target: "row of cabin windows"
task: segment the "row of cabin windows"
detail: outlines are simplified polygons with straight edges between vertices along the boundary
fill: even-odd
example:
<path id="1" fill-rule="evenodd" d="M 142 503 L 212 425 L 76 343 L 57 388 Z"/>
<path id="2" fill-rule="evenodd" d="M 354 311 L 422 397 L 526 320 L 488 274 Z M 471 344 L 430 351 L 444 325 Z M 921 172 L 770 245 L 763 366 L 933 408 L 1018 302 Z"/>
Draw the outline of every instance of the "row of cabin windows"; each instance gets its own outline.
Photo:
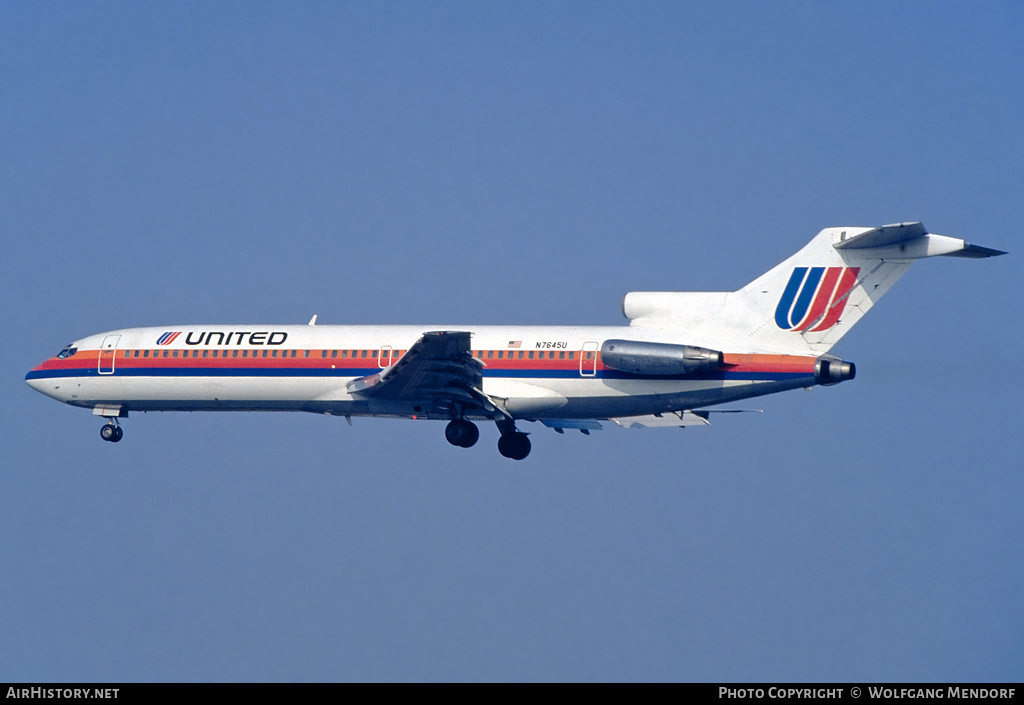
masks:
<path id="1" fill-rule="evenodd" d="M 353 358 L 378 358 L 380 351 L 378 350 L 321 350 L 321 358 L 326 358 L 330 352 L 330 357 L 335 358 L 339 357 L 346 358 L 351 356 Z M 392 356 L 397 359 L 402 351 L 394 350 Z"/>
<path id="2" fill-rule="evenodd" d="M 519 351 L 511 350 L 507 352 L 507 359 L 512 359 L 516 358 L 521 359 L 545 359 L 545 354 L 547 359 L 556 359 L 556 351 Z M 491 359 L 495 357 L 495 351 L 476 351 L 471 354 L 480 359 Z M 558 359 L 575 359 L 575 353 L 572 351 L 558 351 Z M 505 351 L 498 350 L 496 354 L 497 359 L 505 359 Z"/>
<path id="3" fill-rule="evenodd" d="M 205 350 L 182 350 L 180 357 L 246 358 L 250 357 L 250 350 Z M 320 358 L 339 358 L 378 358 L 380 350 L 321 350 Z M 152 357 L 179 358 L 179 350 L 124 350 L 123 358 Z M 556 351 L 512 351 L 507 351 L 507 359 L 546 359 L 556 359 Z M 263 350 L 251 350 L 251 357 L 296 358 L 299 351 L 294 349 L 290 350 Z M 479 359 L 506 359 L 505 350 L 496 351 L 476 351 L 470 354 Z M 558 351 L 558 359 L 575 360 L 575 351 Z M 397 360 L 404 351 L 397 350 L 392 353 L 392 359 Z M 585 357 L 588 361 L 593 359 L 594 352 L 587 351 Z M 302 357 L 309 358 L 311 350 L 302 350 Z"/>
<path id="4" fill-rule="evenodd" d="M 207 350 L 190 350 L 181 351 L 180 357 L 184 358 L 211 357 L 215 358 L 240 357 L 250 357 L 249 350 Z M 179 358 L 179 350 L 125 350 L 123 357 L 127 358 L 148 357 Z M 297 357 L 298 350 L 282 350 L 279 357 L 278 350 L 252 350 L 251 358 L 263 357 L 284 358 L 289 357 L 293 358 Z M 304 350 L 304 357 L 309 357 L 310 350 Z"/>

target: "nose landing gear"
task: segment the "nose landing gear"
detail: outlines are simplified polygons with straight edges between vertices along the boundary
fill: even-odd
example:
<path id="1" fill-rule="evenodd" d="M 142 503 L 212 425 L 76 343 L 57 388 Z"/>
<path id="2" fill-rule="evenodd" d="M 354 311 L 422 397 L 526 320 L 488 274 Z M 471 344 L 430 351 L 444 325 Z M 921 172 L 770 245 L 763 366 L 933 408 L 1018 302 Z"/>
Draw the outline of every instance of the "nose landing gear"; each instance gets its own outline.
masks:
<path id="1" fill-rule="evenodd" d="M 116 420 L 106 424 L 100 430 L 101 438 L 106 441 L 117 443 L 123 438 L 123 430 L 120 426 L 116 424 Z"/>

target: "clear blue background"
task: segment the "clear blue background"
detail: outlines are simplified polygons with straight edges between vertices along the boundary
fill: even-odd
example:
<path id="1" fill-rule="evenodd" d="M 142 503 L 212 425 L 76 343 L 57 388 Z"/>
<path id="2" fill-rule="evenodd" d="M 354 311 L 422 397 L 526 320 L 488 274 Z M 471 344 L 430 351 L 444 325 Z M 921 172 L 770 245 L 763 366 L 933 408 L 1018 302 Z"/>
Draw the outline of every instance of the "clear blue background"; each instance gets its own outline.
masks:
<path id="1" fill-rule="evenodd" d="M 4 308 L 0 498 L 0 681 L 485 679 L 576 680 L 1023 680 L 1024 672 L 1020 242 L 1024 166 L 1024 5 L 1018 2 L 794 2 L 765 2 L 5 3 L 0 24 L 0 279 Z M 534 453 L 521 464 L 499 457 L 492 425 L 468 452 L 446 444 L 440 424 L 279 414 L 134 414 L 119 445 L 99 441 L 99 419 L 36 394 L 22 382 L 26 371 L 76 337 L 126 326 L 242 322 L 429 323 L 621 324 L 620 299 L 627 290 L 734 290 L 788 256 L 823 227 L 911 221 L 1012 255 L 982 262 L 942 258 L 919 264 L 834 351 L 859 366 L 856 382 L 757 400 L 767 413 L 716 417 L 711 428 L 556 434 L 532 424 Z"/>

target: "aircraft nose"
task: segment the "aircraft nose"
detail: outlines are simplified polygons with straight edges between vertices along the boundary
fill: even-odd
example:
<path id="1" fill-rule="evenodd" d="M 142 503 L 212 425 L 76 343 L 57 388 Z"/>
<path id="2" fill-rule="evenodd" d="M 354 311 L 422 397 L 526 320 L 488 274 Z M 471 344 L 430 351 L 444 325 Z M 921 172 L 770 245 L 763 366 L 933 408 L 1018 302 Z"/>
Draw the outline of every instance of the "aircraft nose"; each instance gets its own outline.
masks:
<path id="1" fill-rule="evenodd" d="M 43 363 L 34 368 L 26 374 L 25 382 L 34 390 L 57 400 L 64 401 L 65 399 L 61 392 L 62 381 L 59 379 L 48 378 L 41 373 L 45 363 Z"/>

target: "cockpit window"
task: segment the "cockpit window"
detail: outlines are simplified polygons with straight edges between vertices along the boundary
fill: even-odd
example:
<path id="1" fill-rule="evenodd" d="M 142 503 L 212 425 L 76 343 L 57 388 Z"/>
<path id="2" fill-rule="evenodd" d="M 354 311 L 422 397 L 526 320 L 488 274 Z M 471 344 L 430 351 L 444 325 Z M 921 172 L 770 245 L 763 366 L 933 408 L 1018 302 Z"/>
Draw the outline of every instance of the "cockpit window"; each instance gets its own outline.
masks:
<path id="1" fill-rule="evenodd" d="M 75 355 L 79 350 L 71 345 L 67 345 L 56 357 L 59 359 L 65 359 Z"/>

